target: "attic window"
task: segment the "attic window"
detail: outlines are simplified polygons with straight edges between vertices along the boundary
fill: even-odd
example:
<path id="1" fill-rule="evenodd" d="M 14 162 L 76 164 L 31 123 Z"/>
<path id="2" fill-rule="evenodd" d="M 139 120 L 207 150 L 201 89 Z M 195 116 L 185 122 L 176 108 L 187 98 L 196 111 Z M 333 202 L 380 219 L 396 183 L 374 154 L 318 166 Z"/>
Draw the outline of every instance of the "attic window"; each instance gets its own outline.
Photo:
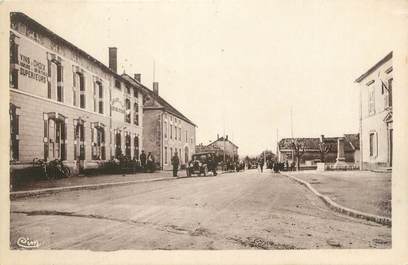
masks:
<path id="1" fill-rule="evenodd" d="M 121 84 L 119 80 L 115 79 L 115 87 L 119 89 L 121 89 Z"/>

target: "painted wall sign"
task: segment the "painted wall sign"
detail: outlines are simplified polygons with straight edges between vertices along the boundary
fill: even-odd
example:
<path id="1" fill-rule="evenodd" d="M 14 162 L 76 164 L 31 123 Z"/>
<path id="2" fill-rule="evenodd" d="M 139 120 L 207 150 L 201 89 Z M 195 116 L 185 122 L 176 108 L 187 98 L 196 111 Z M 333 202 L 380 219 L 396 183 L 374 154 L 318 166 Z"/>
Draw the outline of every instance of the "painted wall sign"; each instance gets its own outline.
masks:
<path id="1" fill-rule="evenodd" d="M 21 76 L 25 76 L 31 79 L 33 79 L 39 82 L 45 83 L 47 82 L 46 65 L 36 60 L 22 54 L 20 54 L 19 62 L 20 68 L 20 74 Z"/>
<path id="2" fill-rule="evenodd" d="M 119 98 L 114 98 L 112 101 L 112 111 L 118 112 L 124 114 L 125 112 L 123 104 Z"/>

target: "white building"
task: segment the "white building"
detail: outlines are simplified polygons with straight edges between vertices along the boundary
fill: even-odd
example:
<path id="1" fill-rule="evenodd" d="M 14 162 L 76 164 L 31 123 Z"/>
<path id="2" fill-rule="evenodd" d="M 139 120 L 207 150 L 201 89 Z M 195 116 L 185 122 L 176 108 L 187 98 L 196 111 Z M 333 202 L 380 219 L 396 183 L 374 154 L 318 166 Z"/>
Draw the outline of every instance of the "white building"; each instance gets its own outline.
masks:
<path id="1" fill-rule="evenodd" d="M 367 71 L 354 81 L 360 85 L 360 146 L 361 154 L 360 165 L 361 169 L 368 169 L 391 168 L 393 159 L 392 153 L 393 149 L 393 126 L 392 95 L 393 73 L 392 56 L 392 51 Z"/>

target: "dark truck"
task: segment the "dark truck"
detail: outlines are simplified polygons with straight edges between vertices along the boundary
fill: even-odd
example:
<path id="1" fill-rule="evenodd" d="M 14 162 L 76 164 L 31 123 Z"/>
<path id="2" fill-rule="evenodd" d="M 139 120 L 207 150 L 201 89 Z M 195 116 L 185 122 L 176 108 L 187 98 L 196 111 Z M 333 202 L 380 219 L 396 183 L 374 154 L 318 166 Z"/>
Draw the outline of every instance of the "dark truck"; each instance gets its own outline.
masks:
<path id="1" fill-rule="evenodd" d="M 218 174 L 216 173 L 217 165 L 216 156 L 214 152 L 200 152 L 202 153 L 197 153 L 192 155 L 192 159 L 189 163 L 188 161 L 186 168 L 187 176 L 191 176 L 195 174 L 199 176 L 203 175 L 205 176 L 209 173 L 207 172 L 212 172 L 215 177 Z"/>

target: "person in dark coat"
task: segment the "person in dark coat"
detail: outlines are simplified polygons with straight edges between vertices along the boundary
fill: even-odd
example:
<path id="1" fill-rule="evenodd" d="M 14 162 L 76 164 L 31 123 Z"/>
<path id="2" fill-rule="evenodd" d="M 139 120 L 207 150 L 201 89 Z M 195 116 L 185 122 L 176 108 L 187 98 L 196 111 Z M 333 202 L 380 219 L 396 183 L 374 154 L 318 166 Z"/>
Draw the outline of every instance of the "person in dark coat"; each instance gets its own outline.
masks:
<path id="1" fill-rule="evenodd" d="M 218 175 L 217 174 L 217 168 L 218 164 L 217 159 L 215 156 L 211 156 L 209 159 L 208 164 L 209 167 L 212 171 L 214 176 Z"/>
<path id="2" fill-rule="evenodd" d="M 140 156 L 139 156 L 141 164 L 142 169 L 145 171 L 146 169 L 146 155 L 144 151 L 145 150 L 142 150 Z"/>
<path id="3" fill-rule="evenodd" d="M 177 150 L 174 154 L 174 155 L 171 160 L 173 168 L 173 177 L 177 177 L 177 174 L 180 161 L 179 160 L 177 153 Z"/>
<path id="4" fill-rule="evenodd" d="M 259 163 L 259 165 L 261 173 L 263 172 L 264 161 L 262 160 L 260 160 Z"/>
<path id="5" fill-rule="evenodd" d="M 148 152 L 147 159 L 147 165 L 146 165 L 148 170 L 152 173 L 154 170 L 154 158 L 152 154 L 150 153 L 152 152 Z"/>

